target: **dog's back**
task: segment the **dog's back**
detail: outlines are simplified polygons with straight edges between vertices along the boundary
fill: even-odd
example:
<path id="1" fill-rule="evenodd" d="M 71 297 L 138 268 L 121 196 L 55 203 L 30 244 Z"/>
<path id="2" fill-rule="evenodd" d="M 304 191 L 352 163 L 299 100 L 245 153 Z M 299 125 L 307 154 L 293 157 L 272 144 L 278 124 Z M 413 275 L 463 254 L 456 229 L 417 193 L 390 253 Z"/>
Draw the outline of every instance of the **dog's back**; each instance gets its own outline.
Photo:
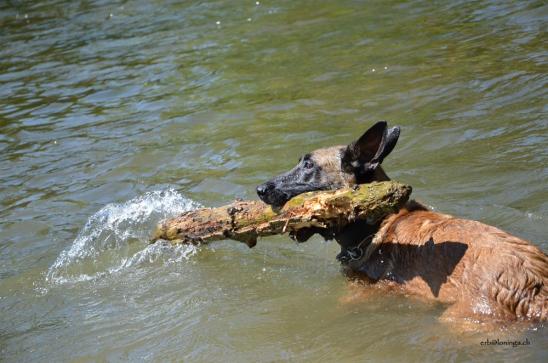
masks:
<path id="1" fill-rule="evenodd" d="M 362 258 L 348 263 L 352 269 L 363 274 L 370 280 L 388 279 L 399 283 L 406 292 L 455 304 L 450 311 L 456 316 L 486 315 L 503 320 L 516 318 L 540 321 L 548 320 L 548 257 L 535 246 L 494 227 L 475 221 L 461 219 L 411 206 L 386 219 Z"/>

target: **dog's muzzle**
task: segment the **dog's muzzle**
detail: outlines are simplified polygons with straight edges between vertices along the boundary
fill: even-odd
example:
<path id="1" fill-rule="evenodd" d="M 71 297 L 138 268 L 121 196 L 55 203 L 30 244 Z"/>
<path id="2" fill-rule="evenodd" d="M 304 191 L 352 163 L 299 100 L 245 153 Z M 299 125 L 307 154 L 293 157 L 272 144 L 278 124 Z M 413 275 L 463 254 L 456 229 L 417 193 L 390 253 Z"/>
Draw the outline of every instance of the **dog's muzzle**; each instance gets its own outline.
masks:
<path id="1" fill-rule="evenodd" d="M 258 195 L 261 200 L 267 204 L 277 207 L 283 206 L 290 198 L 287 194 L 277 189 L 274 183 L 270 181 L 259 185 L 256 189 Z"/>
<path id="2" fill-rule="evenodd" d="M 275 188 L 275 186 L 274 184 L 270 182 L 267 182 L 257 186 L 256 189 L 258 195 L 261 199 L 264 197 L 266 197 L 269 192 Z"/>

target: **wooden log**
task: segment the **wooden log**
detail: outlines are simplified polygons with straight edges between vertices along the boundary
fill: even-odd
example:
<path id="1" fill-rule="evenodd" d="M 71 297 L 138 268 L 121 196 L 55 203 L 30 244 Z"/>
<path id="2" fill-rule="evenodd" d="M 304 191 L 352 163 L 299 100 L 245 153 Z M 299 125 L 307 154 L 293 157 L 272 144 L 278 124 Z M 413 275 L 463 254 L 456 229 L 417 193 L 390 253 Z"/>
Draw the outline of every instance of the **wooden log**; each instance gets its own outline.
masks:
<path id="1" fill-rule="evenodd" d="M 163 221 L 158 225 L 151 243 L 161 239 L 170 241 L 174 244 L 202 244 L 217 240 L 230 239 L 246 243 L 250 248 L 255 245 L 258 237 L 290 232 L 294 233 L 304 228 L 341 228 L 353 221 L 366 218 L 372 224 L 389 214 L 398 211 L 408 199 L 412 191 L 412 187 L 396 182 L 390 181 L 364 184 L 354 188 L 348 188 L 332 191 L 310 192 L 294 197 L 280 209 L 274 210 L 269 206 L 259 201 L 236 201 L 231 204 L 216 208 L 205 208 L 186 212 L 177 217 Z"/>

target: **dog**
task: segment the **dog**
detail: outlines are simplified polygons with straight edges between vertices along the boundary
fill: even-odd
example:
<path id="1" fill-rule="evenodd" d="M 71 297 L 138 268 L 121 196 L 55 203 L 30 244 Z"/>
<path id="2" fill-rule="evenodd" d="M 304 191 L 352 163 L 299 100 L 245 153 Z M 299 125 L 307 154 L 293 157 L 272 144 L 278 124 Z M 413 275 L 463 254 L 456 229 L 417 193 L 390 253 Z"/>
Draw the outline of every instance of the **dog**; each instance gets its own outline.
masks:
<path id="1" fill-rule="evenodd" d="M 317 228 L 303 229 L 291 236 L 299 242 L 305 241 L 315 233 L 320 233 L 326 240 L 335 239 L 342 249 L 337 256 L 347 274 L 367 284 L 397 288 L 404 293 L 440 302 L 449 305 L 442 317 L 451 320 L 463 318 L 478 321 L 520 321 L 543 322 L 548 319 L 548 256 L 536 246 L 499 229 L 476 221 L 457 218 L 450 215 L 434 212 L 418 202 L 411 200 L 398 212 L 373 225 L 361 220 L 354 222 L 340 230 L 328 230 Z M 400 127 L 388 128 L 386 121 L 380 121 L 370 128 L 357 140 L 349 144 L 323 148 L 304 155 L 293 169 L 256 187 L 257 193 L 261 200 L 275 207 L 283 206 L 292 197 L 305 192 L 343 188 L 371 182 L 390 180 L 380 165 L 394 148 L 400 135 Z"/>

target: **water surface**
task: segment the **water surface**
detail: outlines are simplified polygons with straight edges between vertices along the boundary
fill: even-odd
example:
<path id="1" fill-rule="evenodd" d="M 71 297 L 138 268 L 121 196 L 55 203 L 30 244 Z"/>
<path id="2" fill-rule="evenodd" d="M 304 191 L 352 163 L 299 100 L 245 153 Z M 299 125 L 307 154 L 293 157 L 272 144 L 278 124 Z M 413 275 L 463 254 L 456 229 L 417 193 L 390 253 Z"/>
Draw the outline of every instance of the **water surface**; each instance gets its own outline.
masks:
<path id="1" fill-rule="evenodd" d="M 543 328 L 528 331 L 458 334 L 437 320 L 444 308 L 401 296 L 381 296 L 351 305 L 340 302 L 350 291 L 335 259 L 338 247 L 315 236 L 308 244 L 293 244 L 286 236 L 262 239 L 254 249 L 227 240 L 203 248 L 147 246 L 148 235 L 158 220 L 200 206 L 218 206 L 237 198 L 255 198 L 254 186 L 293 166 L 301 154 L 319 147 L 350 142 L 379 119 L 402 126 L 399 144 L 383 165 L 392 178 L 414 185 L 414 195 L 438 210 L 491 223 L 548 250 L 547 83 L 547 7 L 543 1 L 331 1 L 103 1 L 10 1 L 0 2 L 0 276 L 0 358 L 7 361 L 138 361 L 142 360 L 227 361 L 487 361 L 548 361 L 548 336 Z M 525 339 L 532 341 L 528 347 L 483 347 L 479 343 L 486 339 Z"/>

